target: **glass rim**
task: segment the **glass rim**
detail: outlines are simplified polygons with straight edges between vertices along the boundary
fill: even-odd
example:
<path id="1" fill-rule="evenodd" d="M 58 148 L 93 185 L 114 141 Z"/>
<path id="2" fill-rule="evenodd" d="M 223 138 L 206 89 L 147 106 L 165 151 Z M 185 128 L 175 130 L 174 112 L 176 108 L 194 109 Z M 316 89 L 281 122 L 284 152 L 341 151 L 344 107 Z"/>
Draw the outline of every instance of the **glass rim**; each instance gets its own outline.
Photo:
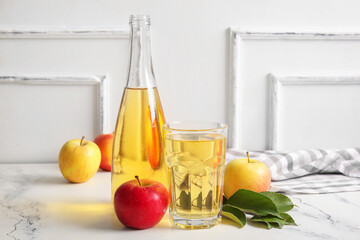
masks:
<path id="1" fill-rule="evenodd" d="M 219 130 L 228 128 L 228 125 L 224 123 L 215 122 L 207 121 L 199 121 L 185 120 L 183 121 L 176 121 L 168 122 L 163 125 L 164 130 L 168 130 L 184 132 L 202 132 Z M 194 129 L 184 129 L 168 126 L 171 124 L 177 124 L 179 123 L 188 123 L 207 124 L 217 124 L 221 126 L 219 127 L 212 128 Z"/>

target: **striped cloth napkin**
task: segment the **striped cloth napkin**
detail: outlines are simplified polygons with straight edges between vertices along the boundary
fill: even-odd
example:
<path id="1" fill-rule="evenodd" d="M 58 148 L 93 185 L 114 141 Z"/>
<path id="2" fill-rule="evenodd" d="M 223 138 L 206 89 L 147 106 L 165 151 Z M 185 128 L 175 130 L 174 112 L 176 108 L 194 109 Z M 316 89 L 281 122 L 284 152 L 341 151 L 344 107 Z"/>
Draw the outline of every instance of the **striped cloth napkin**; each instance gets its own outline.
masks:
<path id="1" fill-rule="evenodd" d="M 314 149 L 289 152 L 277 152 L 273 151 L 253 152 L 249 152 L 250 158 L 261 160 L 269 167 L 272 177 L 272 191 L 288 193 L 288 194 L 305 193 L 329 193 L 351 191 L 360 191 L 360 148 L 349 148 L 342 150 L 330 150 Z M 230 148 L 227 152 L 227 162 L 233 159 L 240 158 L 246 158 L 246 153 L 237 151 Z"/>

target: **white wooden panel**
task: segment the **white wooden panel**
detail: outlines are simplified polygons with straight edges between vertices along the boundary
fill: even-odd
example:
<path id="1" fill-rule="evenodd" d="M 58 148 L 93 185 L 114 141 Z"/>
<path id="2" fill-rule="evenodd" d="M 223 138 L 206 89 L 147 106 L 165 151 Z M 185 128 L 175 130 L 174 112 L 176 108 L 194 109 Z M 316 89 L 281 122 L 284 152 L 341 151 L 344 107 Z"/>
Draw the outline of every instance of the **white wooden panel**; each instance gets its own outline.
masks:
<path id="1" fill-rule="evenodd" d="M 41 162 L 56 161 L 58 152 L 63 143 L 72 138 L 79 138 L 83 135 L 92 140 L 97 134 L 108 131 L 108 109 L 106 80 L 105 76 L 42 76 L 26 75 L 18 76 L 4 75 L 0 77 L 0 110 L 1 114 L 0 123 L 0 144 L 1 148 L 0 155 L 0 162 L 19 162 L 24 161 Z"/>
<path id="2" fill-rule="evenodd" d="M 347 75 L 358 71 L 358 63 L 360 59 L 360 31 L 356 29 L 341 30 L 309 29 L 249 28 L 237 28 L 230 28 L 230 96 L 229 111 L 230 147 L 241 149 L 252 149 L 257 150 L 272 149 L 273 145 L 269 140 L 272 133 L 268 127 L 271 123 L 270 112 L 270 96 L 268 76 L 270 72 L 285 72 L 294 75 L 327 75 L 334 76 L 340 73 Z M 359 144 L 357 142 L 338 139 L 323 138 L 320 143 L 311 147 L 322 146 L 343 146 L 347 143 Z M 286 139 L 290 145 L 278 145 L 282 147 L 298 149 L 310 145 L 296 144 L 296 136 L 292 134 L 291 140 L 287 134 Z M 293 104 L 301 104 L 301 98 L 294 99 Z M 351 136 L 345 138 L 354 140 L 356 132 L 351 132 Z M 356 101 L 355 95 L 353 95 L 353 101 Z M 339 119 L 336 124 L 342 124 Z M 300 138 L 300 142 L 306 141 Z"/>
<path id="3" fill-rule="evenodd" d="M 36 162 L 57 161 L 58 150 L 65 141 L 85 135 L 91 140 L 98 134 L 104 132 L 113 132 L 122 94 L 126 81 L 126 75 L 128 60 L 128 40 L 129 32 L 127 28 L 30 28 L 0 28 L 0 73 L 3 77 L 0 86 L 2 93 L 0 97 L 4 111 L 14 114 L 4 114 L 1 119 L 4 125 L 1 131 L 0 157 L 1 162 Z M 25 151 L 6 151 L 15 147 L 15 139 L 20 139 L 26 130 L 17 117 L 20 112 L 27 116 L 27 126 L 36 126 L 30 130 L 39 129 L 44 131 L 37 134 L 30 131 L 31 138 L 24 139 L 21 143 L 28 142 L 28 146 Z M 30 109 L 35 111 L 40 108 L 52 112 L 47 120 L 43 118 L 39 123 L 36 116 L 30 115 Z M 52 138 L 44 140 L 47 133 L 53 128 L 53 119 L 60 125 L 52 132 Z M 50 147 L 40 151 L 39 146 L 44 145 L 46 141 Z M 44 101 L 40 94 L 48 97 L 49 101 Z M 23 94 L 27 104 L 20 100 Z M 63 97 L 67 104 L 60 104 Z M 11 123 L 13 128 L 6 128 Z"/>
<path id="4" fill-rule="evenodd" d="M 272 90 L 271 95 L 269 134 L 269 140 L 270 148 L 275 150 L 280 149 L 285 149 L 289 150 L 301 148 L 345 148 L 351 146 L 358 146 L 360 143 L 360 126 L 358 123 L 360 119 L 360 75 L 348 76 L 341 75 L 327 76 L 297 76 L 273 74 L 270 77 Z"/>
<path id="5" fill-rule="evenodd" d="M 0 28 L 9 32 L 19 29 L 25 31 L 33 29 L 38 30 L 46 26 L 62 29 L 82 29 L 86 26 L 92 29 L 105 25 L 107 29 L 128 26 L 128 18 L 130 14 L 149 13 L 152 19 L 152 36 L 154 68 L 166 118 L 170 121 L 182 119 L 221 121 L 233 120 L 228 118 L 229 70 L 229 34 L 225 31 L 230 25 L 255 26 L 267 26 L 270 30 L 275 26 L 283 26 L 292 32 L 298 32 L 293 26 L 302 26 L 306 28 L 314 26 L 335 27 L 346 31 L 349 26 L 357 27 L 360 20 L 359 9 L 360 1 L 350 0 L 345 3 L 340 0 L 332 1 L 324 0 L 314 1 L 310 0 L 298 1 L 294 0 L 242 1 L 212 1 L 206 4 L 202 1 L 185 2 L 181 0 L 169 1 L 141 1 L 128 0 L 100 2 L 96 0 L 65 1 L 59 0 L 46 1 L 32 0 L 13 0 L 0 2 Z M 245 64 L 238 68 L 242 74 L 241 79 L 248 79 L 242 84 L 246 90 L 238 96 L 245 107 L 240 112 L 241 119 L 237 122 L 241 136 L 237 145 L 244 149 L 267 149 L 266 132 L 268 109 L 268 100 L 267 73 L 274 72 L 338 71 L 357 71 L 360 61 L 357 40 L 316 40 L 243 39 L 240 63 Z M 42 38 L 39 34 L 33 38 L 16 37 L 0 39 L 0 73 L 96 74 L 109 74 L 109 125 L 114 127 L 123 89 L 125 84 L 128 59 L 128 40 L 108 37 L 94 38 Z M 313 47 L 317 42 L 320 48 Z M 257 30 L 252 27 L 246 30 Z"/>

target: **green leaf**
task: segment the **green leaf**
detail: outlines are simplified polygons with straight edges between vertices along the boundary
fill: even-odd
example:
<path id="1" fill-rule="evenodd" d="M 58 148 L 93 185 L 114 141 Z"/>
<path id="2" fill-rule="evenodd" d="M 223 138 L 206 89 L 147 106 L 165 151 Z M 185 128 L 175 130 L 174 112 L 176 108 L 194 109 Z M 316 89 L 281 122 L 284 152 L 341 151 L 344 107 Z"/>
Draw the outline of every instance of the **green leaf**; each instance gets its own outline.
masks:
<path id="1" fill-rule="evenodd" d="M 271 199 L 276 206 L 278 210 L 280 213 L 289 211 L 290 210 L 294 207 L 294 205 L 290 199 L 286 196 L 282 194 L 273 192 L 263 192 L 259 193 Z"/>
<path id="2" fill-rule="evenodd" d="M 223 206 L 222 211 L 222 215 L 234 221 L 240 225 L 240 229 L 241 228 L 246 225 L 246 217 L 244 213 L 239 209 L 230 205 L 227 204 Z"/>
<path id="3" fill-rule="evenodd" d="M 240 189 L 227 200 L 227 204 L 234 206 L 244 211 L 256 214 L 261 216 L 272 215 L 282 219 L 282 218 L 276 206 L 272 201 L 271 199 L 266 196 L 262 194 L 247 190 L 243 189 Z"/>
<path id="4" fill-rule="evenodd" d="M 270 229 L 273 227 L 276 227 L 281 229 L 285 224 L 285 220 L 280 218 L 276 217 L 269 215 L 271 216 L 261 216 L 255 215 L 252 219 L 251 217 L 251 221 L 256 222 L 262 222 L 267 224 L 269 230 Z"/>
<path id="5" fill-rule="evenodd" d="M 254 218 L 250 219 L 251 221 L 264 224 L 265 225 L 267 229 L 271 229 L 275 226 L 274 225 L 262 219 L 252 219 Z"/>
<path id="6" fill-rule="evenodd" d="M 289 214 L 285 213 L 280 213 L 280 215 L 284 218 L 286 226 L 287 225 L 293 225 L 297 226 L 297 225 L 293 219 Z"/>

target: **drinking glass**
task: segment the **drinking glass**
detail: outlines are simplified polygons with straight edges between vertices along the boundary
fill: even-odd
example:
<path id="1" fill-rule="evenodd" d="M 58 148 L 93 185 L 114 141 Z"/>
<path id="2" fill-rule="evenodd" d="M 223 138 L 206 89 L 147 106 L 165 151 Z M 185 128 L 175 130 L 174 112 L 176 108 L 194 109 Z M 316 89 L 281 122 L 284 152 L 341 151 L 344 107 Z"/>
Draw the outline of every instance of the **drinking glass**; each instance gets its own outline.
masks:
<path id="1" fill-rule="evenodd" d="M 166 123 L 164 126 L 165 150 L 165 157 L 168 168 L 171 195 L 169 211 L 171 220 L 174 226 L 179 228 L 190 229 L 209 228 L 217 224 L 221 221 L 221 214 L 223 190 L 223 179 L 225 160 L 227 128 L 226 124 L 208 122 L 188 121 Z"/>

